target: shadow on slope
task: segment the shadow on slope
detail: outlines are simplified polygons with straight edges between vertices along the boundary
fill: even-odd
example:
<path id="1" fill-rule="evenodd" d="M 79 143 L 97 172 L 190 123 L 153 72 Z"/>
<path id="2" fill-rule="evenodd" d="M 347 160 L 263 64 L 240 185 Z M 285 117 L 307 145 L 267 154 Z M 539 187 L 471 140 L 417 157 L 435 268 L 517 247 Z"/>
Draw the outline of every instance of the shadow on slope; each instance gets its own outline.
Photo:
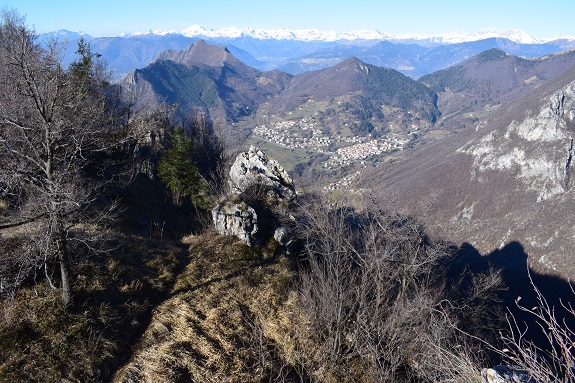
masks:
<path id="1" fill-rule="evenodd" d="M 500 270 L 506 289 L 500 292 L 499 301 L 496 303 L 503 312 L 513 315 L 521 328 L 526 330 L 526 339 L 531 340 L 544 349 L 548 348 L 548 344 L 541 329 L 534 316 L 520 309 L 518 304 L 528 309 L 539 306 L 534 286 L 540 291 L 551 307 L 555 306 L 555 313 L 559 323 L 563 323 L 571 329 L 575 329 L 575 318 L 564 310 L 563 305 L 575 305 L 575 296 L 569 282 L 559 277 L 538 273 L 529 267 L 528 256 L 520 242 L 513 242 L 487 255 L 483 255 L 469 243 L 462 244 L 458 250 L 450 272 L 450 284 L 466 269 L 470 271 L 467 275 L 485 272 L 491 269 Z"/>
<path id="2" fill-rule="evenodd" d="M 157 179 L 152 179 L 143 174 L 139 174 L 131 184 L 117 192 L 117 197 L 121 198 L 122 210 L 117 221 L 118 229 L 129 235 L 137 235 L 147 238 L 160 238 L 179 239 L 190 233 L 201 231 L 205 224 L 210 222 L 209 212 L 195 209 L 191 202 L 186 198 L 181 205 L 174 204 L 169 190 Z"/>

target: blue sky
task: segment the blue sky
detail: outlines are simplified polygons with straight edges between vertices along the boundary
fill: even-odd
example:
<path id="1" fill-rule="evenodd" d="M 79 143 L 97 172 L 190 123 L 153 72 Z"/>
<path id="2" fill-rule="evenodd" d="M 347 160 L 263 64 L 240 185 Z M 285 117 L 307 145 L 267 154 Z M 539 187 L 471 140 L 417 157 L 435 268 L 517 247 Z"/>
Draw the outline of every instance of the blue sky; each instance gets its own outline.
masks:
<path id="1" fill-rule="evenodd" d="M 63 1 L 31 0 L 0 0 L 1 7 L 14 8 L 40 33 L 64 29 L 75 31 L 82 31 L 94 36 L 116 36 L 123 32 L 129 33 L 151 29 L 170 29 L 181 30 L 196 23 L 208 29 L 219 29 L 232 26 L 268 29 L 276 27 L 294 29 L 314 28 L 342 32 L 361 29 L 371 29 L 392 34 L 403 33 L 427 33 L 434 34 L 460 30 L 471 33 L 488 28 L 517 28 L 536 38 L 545 38 L 559 36 L 575 36 L 575 1 L 560 0 L 546 5 L 542 2 L 493 0 L 469 1 L 425 0 L 402 0 L 398 1 L 372 0 L 325 1 L 321 0 L 285 0 L 280 2 L 272 0 L 207 0 L 177 1 L 85 0 Z"/>

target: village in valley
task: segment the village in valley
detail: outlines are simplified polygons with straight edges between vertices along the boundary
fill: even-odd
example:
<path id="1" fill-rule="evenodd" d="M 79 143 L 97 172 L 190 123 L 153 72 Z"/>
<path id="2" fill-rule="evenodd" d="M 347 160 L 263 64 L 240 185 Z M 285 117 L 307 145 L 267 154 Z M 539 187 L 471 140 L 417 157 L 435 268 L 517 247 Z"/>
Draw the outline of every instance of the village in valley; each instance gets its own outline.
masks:
<path id="1" fill-rule="evenodd" d="M 333 190 L 350 187 L 351 183 L 361 172 L 368 162 L 375 163 L 379 162 L 382 155 L 404 149 L 417 135 L 418 127 L 409 132 L 403 131 L 399 133 L 390 132 L 376 138 L 369 134 L 365 136 L 344 135 L 340 134 L 330 135 L 326 134 L 319 123 L 308 117 L 304 117 L 298 120 L 279 120 L 272 123 L 262 124 L 253 128 L 253 135 L 287 149 L 294 150 L 301 150 L 326 155 L 327 159 L 321 165 L 322 170 L 336 170 L 346 166 L 353 165 L 353 170 L 341 179 L 325 186 L 325 190 Z"/>

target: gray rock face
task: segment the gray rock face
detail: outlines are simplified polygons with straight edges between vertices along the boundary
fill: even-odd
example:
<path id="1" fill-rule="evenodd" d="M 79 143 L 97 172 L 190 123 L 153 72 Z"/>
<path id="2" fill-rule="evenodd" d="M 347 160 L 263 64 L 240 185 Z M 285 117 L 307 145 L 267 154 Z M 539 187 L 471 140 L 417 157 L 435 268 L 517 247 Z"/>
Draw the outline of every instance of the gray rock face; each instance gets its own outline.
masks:
<path id="1" fill-rule="evenodd" d="M 229 179 L 230 188 L 234 194 L 240 194 L 246 191 L 246 189 L 255 183 L 266 185 L 275 196 L 282 199 L 292 200 L 296 196 L 295 187 L 291 178 L 287 172 L 277 161 L 268 159 L 265 153 L 264 153 L 252 145 L 248 151 L 238 155 L 230 170 Z"/>
<path id="2" fill-rule="evenodd" d="M 487 171 L 494 171 L 508 174 L 523 183 L 526 190 L 536 192 L 538 203 L 565 192 L 572 186 L 570 182 L 574 135 L 572 128 L 575 121 L 575 80 L 547 98 L 543 100 L 539 110 L 519 121 L 514 121 L 505 129 L 493 130 L 479 139 L 472 140 L 458 151 L 471 155 L 473 159 L 473 166 L 470 175 L 481 182 L 485 179 Z"/>
<path id="3" fill-rule="evenodd" d="M 287 207 L 296 197 L 295 187 L 291 178 L 285 170 L 277 161 L 268 159 L 264 153 L 252 145 L 249 150 L 238 155 L 229 172 L 229 183 L 233 196 L 229 196 L 212 210 L 212 217 L 216 230 L 221 234 L 235 236 L 250 246 L 264 242 L 273 237 L 283 247 L 287 253 L 294 242 L 294 238 L 288 227 L 281 224 L 282 218 L 295 219 L 287 212 Z M 256 189 L 250 190 L 251 186 Z"/>
<path id="4" fill-rule="evenodd" d="M 215 207 L 212 211 L 212 216 L 215 227 L 218 232 L 222 234 L 236 236 L 246 244 L 251 246 L 260 242 L 259 234 L 258 219 L 256 212 L 253 208 L 242 203 L 235 204 L 223 203 Z"/>
<path id="5" fill-rule="evenodd" d="M 521 370 L 514 369 L 507 366 L 500 365 L 492 368 L 487 368 L 482 370 L 481 373 L 482 383 L 530 383 L 534 382 L 528 375 L 525 371 Z"/>

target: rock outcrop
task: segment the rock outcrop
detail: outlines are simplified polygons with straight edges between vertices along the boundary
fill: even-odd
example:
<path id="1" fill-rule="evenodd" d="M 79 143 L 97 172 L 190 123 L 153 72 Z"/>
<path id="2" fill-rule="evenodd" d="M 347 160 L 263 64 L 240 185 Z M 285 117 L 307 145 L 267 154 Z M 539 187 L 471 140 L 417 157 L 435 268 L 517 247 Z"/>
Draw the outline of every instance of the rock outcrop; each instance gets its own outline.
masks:
<path id="1" fill-rule="evenodd" d="M 534 380 L 529 378 L 529 375 L 525 371 L 517 369 L 502 365 L 491 368 L 486 368 L 481 371 L 481 375 L 482 383 L 534 383 Z"/>
<path id="2" fill-rule="evenodd" d="M 229 172 L 229 183 L 232 194 L 217 205 L 212 211 L 212 217 L 216 230 L 222 234 L 235 236 L 249 246 L 267 241 L 273 237 L 279 244 L 287 250 L 293 242 L 291 232 L 287 226 L 280 222 L 293 220 L 285 209 L 296 197 L 295 187 L 291 178 L 287 172 L 277 161 L 269 159 L 264 153 L 252 145 L 249 150 L 238 155 Z"/>
<path id="3" fill-rule="evenodd" d="M 212 216 L 215 227 L 219 233 L 227 235 L 232 235 L 237 237 L 249 246 L 259 243 L 261 239 L 257 214 L 253 208 L 243 203 L 233 204 L 222 203 L 215 207 L 212 211 Z"/>
<path id="4" fill-rule="evenodd" d="M 230 170 L 229 177 L 229 185 L 233 193 L 238 194 L 242 194 L 251 186 L 255 184 L 265 185 L 269 193 L 280 199 L 292 200 L 296 197 L 295 187 L 291 178 L 285 169 L 275 160 L 271 160 L 260 150 L 253 146 L 251 146 L 248 151 L 238 155 Z"/>
<path id="5" fill-rule="evenodd" d="M 473 164 L 470 175 L 482 182 L 489 171 L 505 173 L 522 182 L 526 190 L 536 193 L 537 197 L 536 201 L 540 202 L 564 193 L 570 188 L 570 171 L 573 148 L 573 126 L 575 122 L 575 80 L 543 100 L 539 110 L 519 121 L 513 121 L 504 129 L 495 129 L 486 134 L 479 139 L 472 139 L 458 151 L 473 156 Z"/>

